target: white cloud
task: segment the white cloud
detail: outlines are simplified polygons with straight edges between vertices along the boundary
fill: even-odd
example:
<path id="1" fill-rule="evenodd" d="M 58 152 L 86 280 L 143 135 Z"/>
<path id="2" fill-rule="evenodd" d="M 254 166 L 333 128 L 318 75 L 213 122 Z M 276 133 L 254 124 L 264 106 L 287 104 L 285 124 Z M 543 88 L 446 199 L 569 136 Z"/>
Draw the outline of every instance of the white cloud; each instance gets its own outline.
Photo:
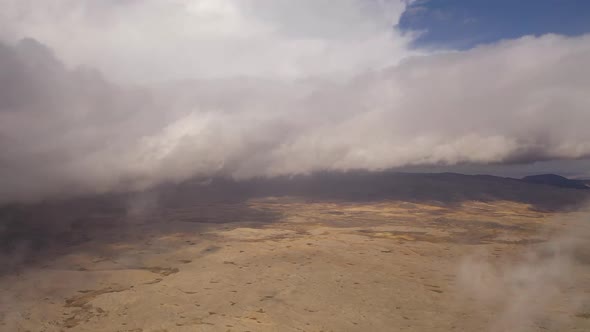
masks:
<path id="1" fill-rule="evenodd" d="M 354 168 L 378 169 L 414 165 L 529 162 L 552 159 L 572 159 L 590 156 L 590 95 L 590 35 L 572 38 L 550 35 L 501 42 L 466 51 L 413 56 L 388 22 L 397 18 L 402 7 L 393 6 L 391 12 L 377 10 L 377 1 L 359 9 L 355 0 L 343 1 L 332 12 L 329 1 L 268 1 L 268 6 L 258 7 L 259 1 L 118 1 L 102 2 L 53 0 L 34 7 L 32 1 L 0 1 L 12 18 L 13 35 L 31 34 L 51 44 L 68 65 L 64 66 L 43 46 L 29 39 L 14 46 L 0 44 L 0 177 L 0 201 L 20 200 L 70 192 L 103 191 L 130 186 L 144 186 L 164 181 L 222 174 L 242 177 Z M 188 80 L 133 86 L 112 83 L 124 77 L 155 82 L 187 76 Z M 106 78 L 89 69 L 67 70 L 80 61 L 104 68 Z M 20 20 L 15 14 L 18 7 L 27 9 Z M 62 21 L 53 17 L 65 9 Z M 199 62 L 190 56 L 199 52 Z"/>
<path id="2" fill-rule="evenodd" d="M 12 38 L 32 37 L 55 48 L 68 64 L 91 64 L 117 79 L 149 82 L 178 79 L 245 76 L 297 78 L 327 74 L 348 74 L 395 63 L 410 53 L 407 49 L 408 37 L 402 37 L 394 28 L 405 7 L 397 1 L 365 0 L 307 0 L 297 1 L 275 0 L 122 0 L 118 1 L 68 0 L 0 0 L 1 20 Z"/>

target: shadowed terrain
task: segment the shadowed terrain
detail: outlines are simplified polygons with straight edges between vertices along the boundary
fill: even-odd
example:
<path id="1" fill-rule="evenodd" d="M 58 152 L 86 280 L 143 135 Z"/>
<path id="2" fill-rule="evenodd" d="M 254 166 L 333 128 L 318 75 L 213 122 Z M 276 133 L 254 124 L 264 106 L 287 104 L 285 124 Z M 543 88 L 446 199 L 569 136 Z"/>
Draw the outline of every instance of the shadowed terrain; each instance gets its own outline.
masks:
<path id="1" fill-rule="evenodd" d="M 218 178 L 206 182 L 194 181 L 164 185 L 143 192 L 93 195 L 77 198 L 56 200 L 27 204 L 8 204 L 0 208 L 0 249 L 9 254 L 14 250 L 28 252 L 47 254 L 58 252 L 65 246 L 82 243 L 92 238 L 103 238 L 107 243 L 111 239 L 100 234 L 111 228 L 127 227 L 137 218 L 149 218 L 161 222 L 169 219 L 163 215 L 175 210 L 174 218 L 204 223 L 225 223 L 236 218 L 258 222 L 272 222 L 277 220 L 277 214 L 271 211 L 254 211 L 243 203 L 248 200 L 269 197 L 298 197 L 308 201 L 377 202 L 385 200 L 435 204 L 450 206 L 466 201 L 479 201 L 483 202 L 508 201 L 529 204 L 536 210 L 551 211 L 574 209 L 590 198 L 590 190 L 578 190 L 514 179 L 483 175 L 472 176 L 452 173 L 431 174 L 353 171 L 349 172 L 330 172 L 288 177 L 262 178 L 240 181 Z M 215 203 L 208 207 L 207 203 Z"/>

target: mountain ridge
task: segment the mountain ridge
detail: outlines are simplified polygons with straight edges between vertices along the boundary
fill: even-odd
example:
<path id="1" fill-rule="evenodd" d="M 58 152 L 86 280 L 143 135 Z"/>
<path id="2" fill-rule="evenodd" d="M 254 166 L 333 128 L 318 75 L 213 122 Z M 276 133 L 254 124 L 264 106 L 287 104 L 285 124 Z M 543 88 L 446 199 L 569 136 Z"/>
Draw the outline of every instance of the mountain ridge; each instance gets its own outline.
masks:
<path id="1" fill-rule="evenodd" d="M 542 174 L 527 176 L 522 178 L 523 181 L 530 183 L 538 184 L 542 184 L 559 187 L 565 188 L 580 189 L 590 189 L 586 183 L 582 180 L 569 179 L 565 177 L 556 174 L 552 174 Z"/>

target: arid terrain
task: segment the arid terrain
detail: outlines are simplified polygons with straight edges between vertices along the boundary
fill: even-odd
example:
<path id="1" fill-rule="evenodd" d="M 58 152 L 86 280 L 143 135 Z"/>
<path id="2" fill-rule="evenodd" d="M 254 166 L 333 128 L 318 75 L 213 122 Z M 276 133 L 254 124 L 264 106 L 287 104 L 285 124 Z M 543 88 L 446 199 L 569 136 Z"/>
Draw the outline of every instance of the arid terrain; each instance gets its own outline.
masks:
<path id="1" fill-rule="evenodd" d="M 586 214 L 578 210 L 555 212 L 542 211 L 524 203 L 498 200 L 488 202 L 467 200 L 451 204 L 389 200 L 362 201 L 320 200 L 284 196 L 280 197 L 259 197 L 230 202 L 203 202 L 154 210 L 144 206 L 114 225 L 112 219 L 90 237 L 62 245 L 60 249 L 28 263 L 16 264 L 17 256 L 7 257 L 0 283 L 0 331 L 124 331 L 128 332 L 199 331 L 572 331 L 590 331 L 590 258 L 586 234 L 590 234 Z M 81 234 L 86 231 L 72 227 L 68 232 Z M 100 215 L 94 222 L 100 225 Z"/>

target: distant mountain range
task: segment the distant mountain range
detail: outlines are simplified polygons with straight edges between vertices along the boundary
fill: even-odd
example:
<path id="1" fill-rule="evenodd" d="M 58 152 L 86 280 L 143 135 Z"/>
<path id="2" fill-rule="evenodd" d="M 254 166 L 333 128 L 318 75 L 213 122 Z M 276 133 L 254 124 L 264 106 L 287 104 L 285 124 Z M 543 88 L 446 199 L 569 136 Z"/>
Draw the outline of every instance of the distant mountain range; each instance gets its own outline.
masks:
<path id="1" fill-rule="evenodd" d="M 269 178 L 257 178 L 244 181 L 237 181 L 219 178 L 211 180 L 207 185 L 201 185 L 194 182 L 163 186 L 157 189 L 160 202 L 164 205 L 184 205 L 199 200 L 241 200 L 251 198 L 269 196 L 296 196 L 321 200 L 367 201 L 375 200 L 394 200 L 423 202 L 432 201 L 451 204 L 469 200 L 487 201 L 504 200 L 530 204 L 539 209 L 555 210 L 577 205 L 590 198 L 590 190 L 583 182 L 554 175 L 545 175 L 520 179 L 507 178 L 487 175 L 466 175 L 454 173 L 403 173 L 388 171 L 378 172 L 356 171 L 346 172 L 320 172 L 315 174 Z"/>
<path id="2" fill-rule="evenodd" d="M 538 184 L 542 184 L 560 187 L 564 188 L 583 189 L 590 189 L 588 183 L 590 183 L 590 180 L 576 180 L 570 179 L 554 174 L 542 174 L 540 175 L 536 175 L 524 177 L 522 180 L 526 182 Z"/>
<path id="3" fill-rule="evenodd" d="M 307 175 L 284 176 L 267 178 L 262 177 L 239 181 L 227 178 L 197 179 L 180 183 L 165 184 L 140 193 L 133 192 L 92 195 L 69 199 L 49 200 L 35 204 L 9 204 L 4 207 L 0 206 L 0 223 L 3 212 L 7 207 L 25 208 L 39 206 L 67 206 L 70 211 L 98 208 L 102 211 L 118 211 L 126 209 L 127 201 L 134 196 L 148 194 L 157 198 L 159 206 L 180 206 L 209 201 L 238 201 L 267 196 L 296 196 L 310 199 L 358 201 L 387 200 L 415 201 L 420 202 L 431 201 L 443 203 L 454 203 L 470 200 L 486 201 L 503 200 L 526 203 L 542 209 L 558 209 L 578 204 L 590 197 L 590 188 L 587 184 L 588 180 L 574 180 L 553 174 L 534 175 L 518 179 L 486 175 L 467 175 L 455 173 L 405 173 L 389 171 L 372 172 L 366 171 L 347 171 L 343 172 L 319 172 Z"/>

